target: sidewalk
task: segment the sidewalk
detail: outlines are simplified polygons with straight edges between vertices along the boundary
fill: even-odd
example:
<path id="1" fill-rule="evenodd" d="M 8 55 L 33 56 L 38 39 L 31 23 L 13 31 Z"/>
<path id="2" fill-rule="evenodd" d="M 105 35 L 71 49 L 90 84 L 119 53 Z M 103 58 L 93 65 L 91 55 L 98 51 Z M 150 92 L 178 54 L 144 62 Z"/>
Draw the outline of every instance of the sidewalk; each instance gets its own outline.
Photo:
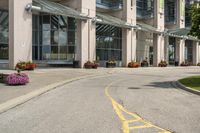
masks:
<path id="1" fill-rule="evenodd" d="M 67 69 L 61 68 L 50 68 L 46 69 L 37 69 L 33 71 L 25 71 L 22 73 L 26 73 L 28 74 L 30 79 L 30 83 L 24 86 L 10 86 L 3 84 L 0 83 L 0 104 L 1 104 L 9 100 L 25 95 L 29 93 L 45 87 L 49 85 L 64 81 L 81 77 L 86 76 L 92 75 L 97 73 L 97 70 L 93 70 L 79 69 L 71 69 L 65 68 Z M 12 73 L 17 71 L 5 70 L 0 70 L 0 73 Z"/>

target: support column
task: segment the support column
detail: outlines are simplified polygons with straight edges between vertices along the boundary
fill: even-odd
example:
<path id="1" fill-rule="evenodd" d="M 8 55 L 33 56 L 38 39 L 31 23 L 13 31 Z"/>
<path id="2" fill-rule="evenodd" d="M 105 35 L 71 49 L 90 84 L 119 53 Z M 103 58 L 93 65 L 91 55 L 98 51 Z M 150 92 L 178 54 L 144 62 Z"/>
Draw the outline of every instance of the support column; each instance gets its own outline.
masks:
<path id="1" fill-rule="evenodd" d="M 81 69 L 83 67 L 85 62 L 89 61 L 93 61 L 96 60 L 96 25 L 92 23 L 92 20 L 82 21 L 84 20 L 77 20 L 77 30 L 78 36 L 77 53 L 76 60 L 78 60 L 80 61 L 80 65 Z M 80 13 L 87 14 L 90 18 L 96 17 L 96 1 L 94 0 L 78 0 L 76 4 L 80 6 L 76 7 L 82 12 Z"/>
<path id="2" fill-rule="evenodd" d="M 32 0 L 19 0 L 21 1 L 13 0 L 9 0 L 9 67 L 10 69 L 14 69 L 17 62 L 22 61 L 32 61 L 32 14 L 29 13 L 25 11 L 25 8 L 27 4 L 32 3 Z"/>
<path id="3" fill-rule="evenodd" d="M 154 34 L 153 37 L 153 43 L 154 41 L 153 46 L 153 52 L 154 50 L 153 57 L 153 66 L 156 66 L 154 67 L 158 66 L 158 64 L 162 61 L 160 60 L 164 60 L 165 59 L 164 52 L 165 51 L 164 44 L 165 39 L 162 35 Z"/>
<path id="4" fill-rule="evenodd" d="M 179 65 L 183 62 L 185 61 L 185 40 L 184 39 L 176 38 L 176 61 L 180 62 L 179 63 Z"/>
<path id="5" fill-rule="evenodd" d="M 122 39 L 123 37 L 122 46 L 122 65 L 125 67 L 127 67 L 128 63 L 132 61 L 136 61 L 136 31 L 132 29 L 125 29 L 125 27 L 122 31 Z M 133 24 L 131 25 L 136 25 L 136 1 L 134 0 L 125 0 L 123 1 L 124 5 L 122 15 L 123 16 L 122 19 L 128 23 Z"/>
<path id="6" fill-rule="evenodd" d="M 156 68 L 162 59 L 163 61 L 164 59 L 164 55 L 165 51 L 164 50 L 164 46 L 165 42 L 164 41 L 165 39 L 163 35 L 161 34 L 154 34 L 153 37 L 153 64 Z M 154 2 L 154 8 L 155 6 L 154 11 L 155 16 L 154 19 L 154 26 L 158 28 L 157 29 L 161 32 L 163 32 L 165 27 L 164 22 L 164 0 L 157 0 L 155 1 Z"/>
<path id="7" fill-rule="evenodd" d="M 179 28 L 185 28 L 185 0 L 178 0 L 177 5 L 177 14 L 178 18 L 177 20 L 177 24 Z M 176 38 L 176 61 L 179 61 L 179 65 L 183 62 L 185 61 L 185 41 L 184 39 Z"/>
<path id="8" fill-rule="evenodd" d="M 193 65 L 195 65 L 196 66 L 199 62 L 199 43 L 195 41 L 193 41 Z"/>

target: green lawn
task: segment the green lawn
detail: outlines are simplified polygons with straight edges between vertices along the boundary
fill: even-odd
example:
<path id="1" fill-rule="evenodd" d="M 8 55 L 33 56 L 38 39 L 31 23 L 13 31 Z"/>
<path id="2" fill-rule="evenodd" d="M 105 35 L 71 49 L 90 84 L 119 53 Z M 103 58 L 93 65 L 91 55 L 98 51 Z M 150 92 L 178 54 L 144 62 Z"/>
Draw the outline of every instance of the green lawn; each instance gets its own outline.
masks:
<path id="1" fill-rule="evenodd" d="M 179 80 L 179 82 L 186 86 L 200 91 L 200 76 L 192 76 L 194 77 L 190 77 Z"/>

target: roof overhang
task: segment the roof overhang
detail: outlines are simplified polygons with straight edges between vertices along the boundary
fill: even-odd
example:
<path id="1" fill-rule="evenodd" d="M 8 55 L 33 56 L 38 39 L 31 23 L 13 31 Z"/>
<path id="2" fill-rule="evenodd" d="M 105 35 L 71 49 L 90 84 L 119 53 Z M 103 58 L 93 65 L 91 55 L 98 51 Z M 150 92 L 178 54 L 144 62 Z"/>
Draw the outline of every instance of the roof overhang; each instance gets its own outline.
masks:
<path id="1" fill-rule="evenodd" d="M 26 10 L 30 12 L 34 11 L 39 12 L 43 12 L 52 14 L 65 16 L 70 17 L 76 18 L 77 19 L 81 19 L 83 20 L 92 19 L 85 14 L 82 14 L 82 13 L 74 9 L 58 3 L 45 0 L 33 0 L 33 3 L 26 6 Z"/>
<path id="2" fill-rule="evenodd" d="M 97 13 L 95 19 L 94 17 L 93 22 L 96 22 L 97 23 L 110 25 L 118 27 L 131 29 L 135 29 L 139 28 L 137 26 L 126 22 L 116 17 L 106 14 L 101 13 Z"/>

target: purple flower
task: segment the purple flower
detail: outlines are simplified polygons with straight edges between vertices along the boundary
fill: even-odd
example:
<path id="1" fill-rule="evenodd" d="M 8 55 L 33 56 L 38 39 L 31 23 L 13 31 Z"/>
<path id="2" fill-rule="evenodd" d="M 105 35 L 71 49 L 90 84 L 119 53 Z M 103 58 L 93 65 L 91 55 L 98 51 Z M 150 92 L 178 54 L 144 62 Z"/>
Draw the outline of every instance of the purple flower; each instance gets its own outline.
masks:
<path id="1" fill-rule="evenodd" d="M 9 85 L 24 85 L 28 83 L 29 83 L 29 79 L 28 75 L 27 75 L 24 73 L 12 73 L 14 74 L 9 74 L 6 79 L 6 83 Z"/>

